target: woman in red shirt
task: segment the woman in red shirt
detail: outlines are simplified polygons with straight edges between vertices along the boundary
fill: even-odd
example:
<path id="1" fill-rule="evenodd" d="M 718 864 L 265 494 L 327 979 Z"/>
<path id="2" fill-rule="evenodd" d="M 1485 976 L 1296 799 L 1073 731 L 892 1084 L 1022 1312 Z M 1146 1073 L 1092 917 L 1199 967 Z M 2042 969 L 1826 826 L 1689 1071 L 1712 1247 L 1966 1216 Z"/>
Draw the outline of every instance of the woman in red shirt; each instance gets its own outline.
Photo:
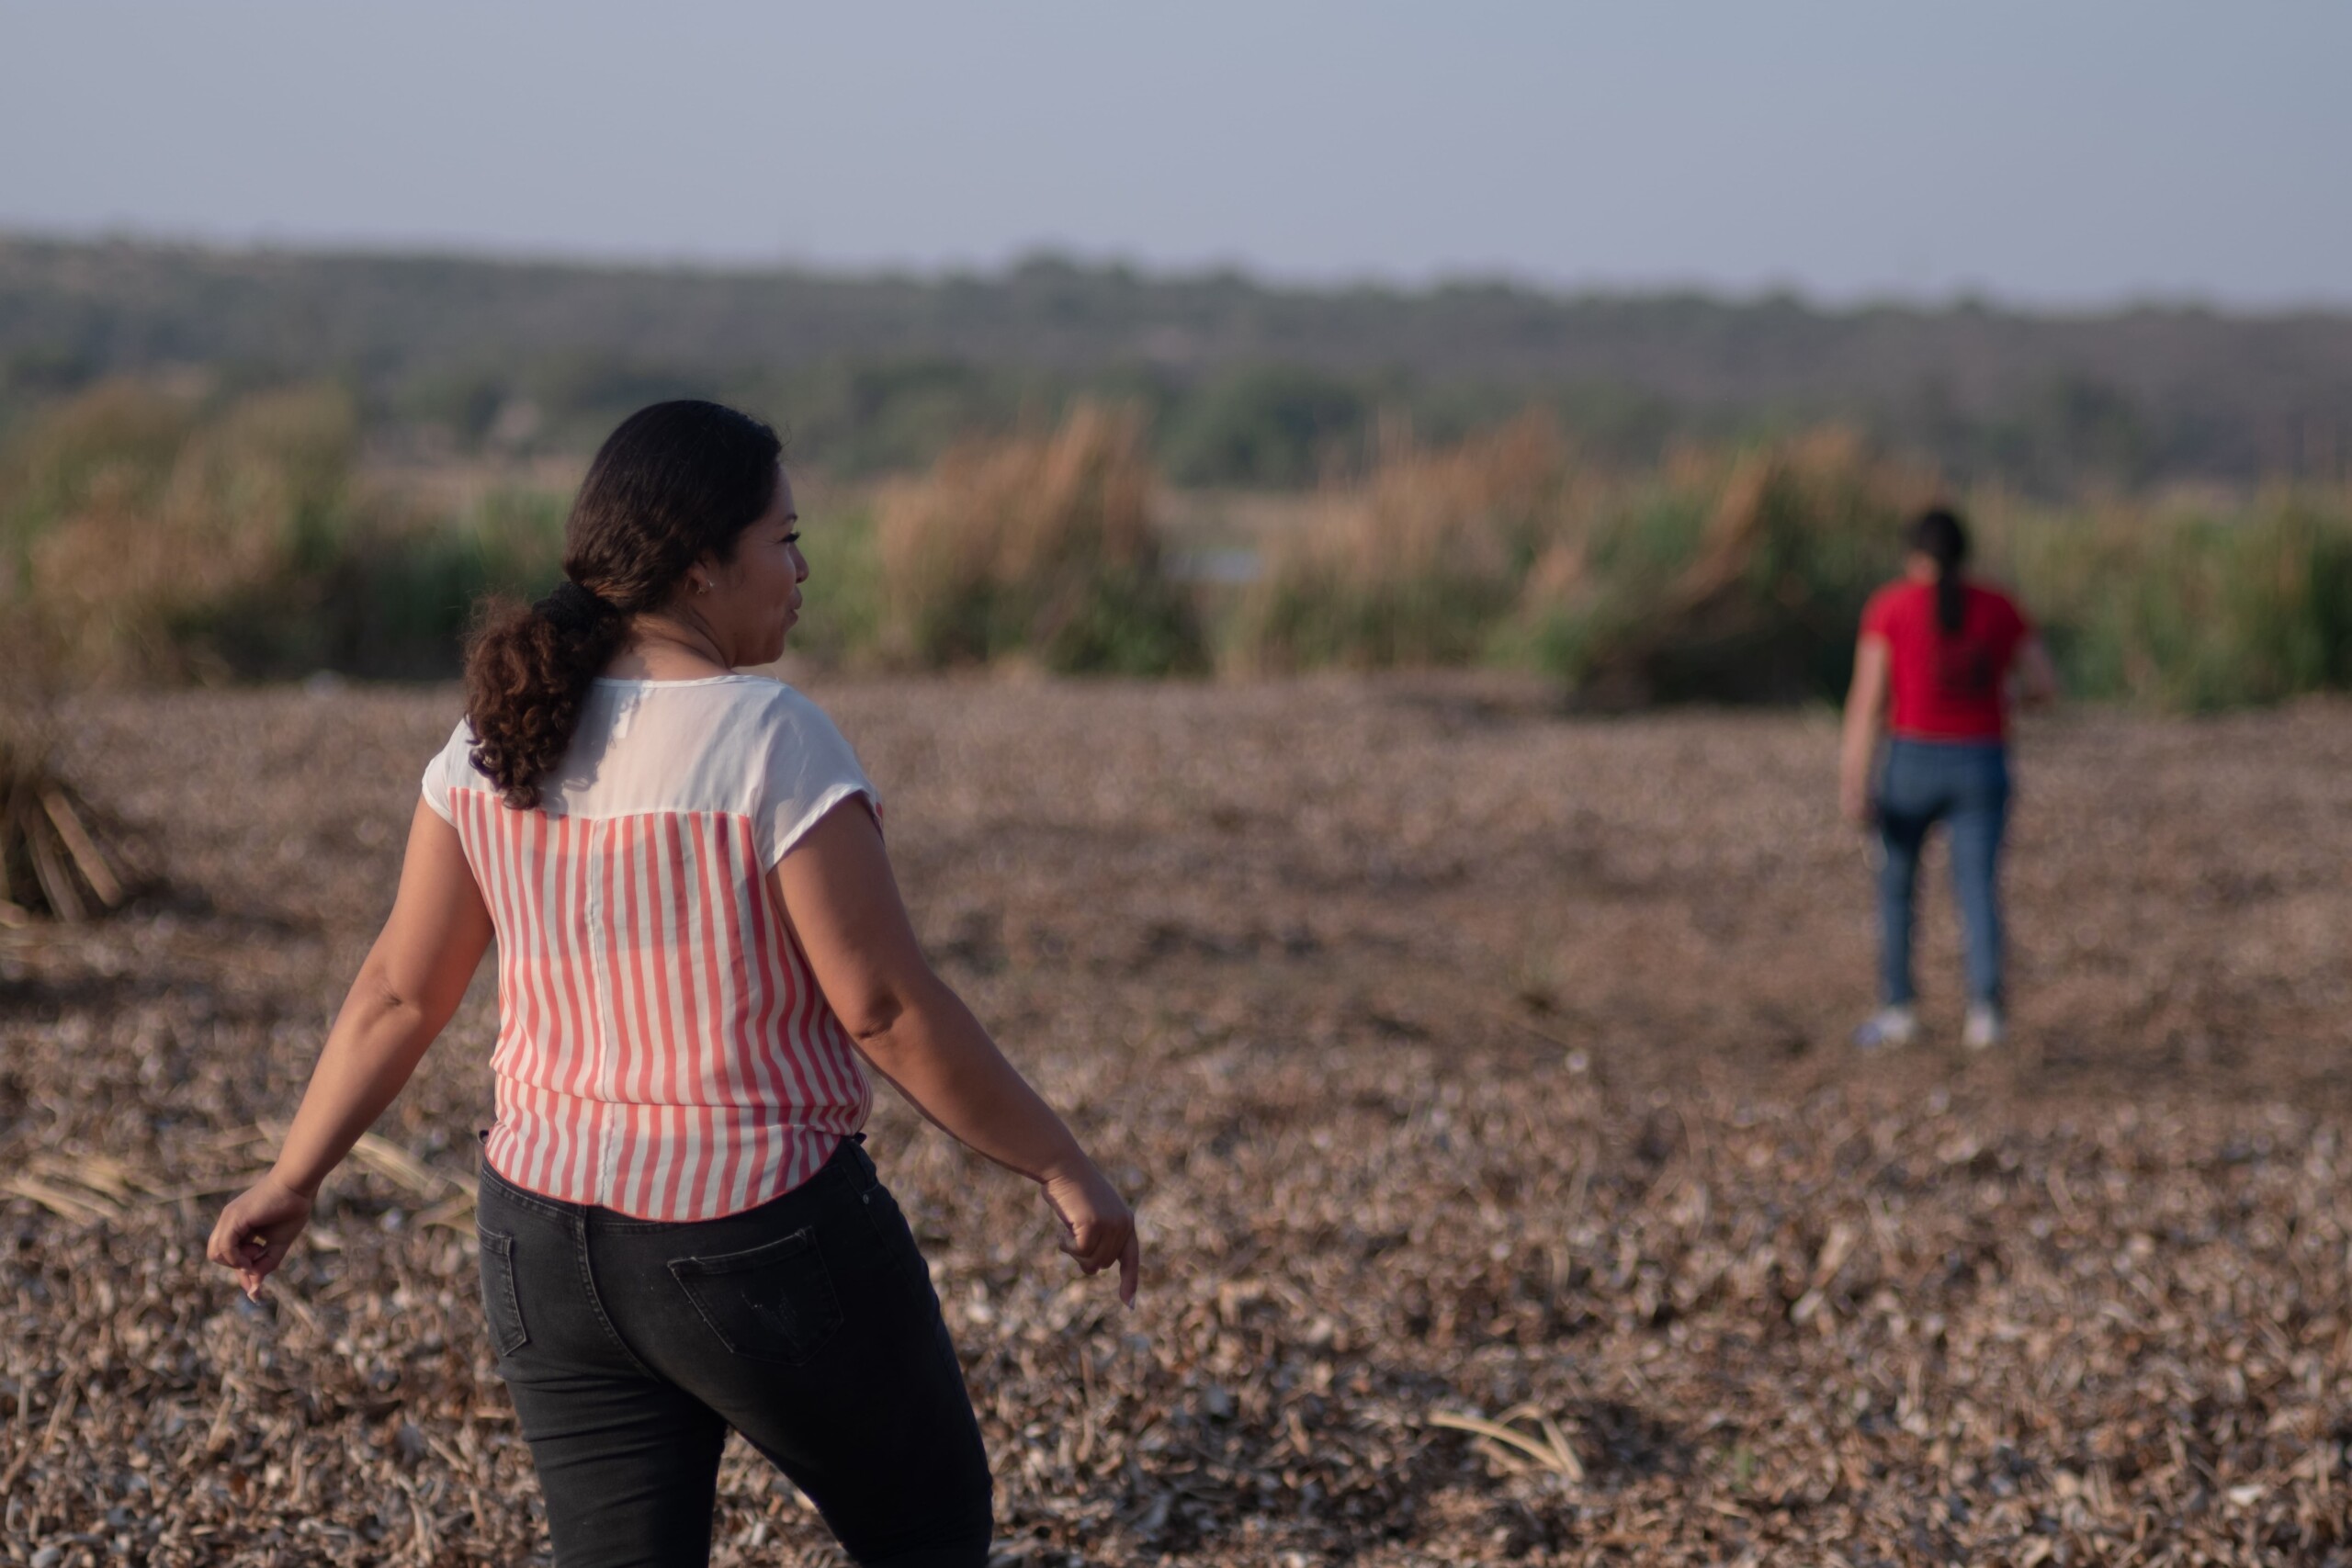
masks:
<path id="1" fill-rule="evenodd" d="M 1906 1044 L 1917 1034 L 1911 954 L 1914 893 L 1920 853 L 1930 828 L 1948 821 L 1955 891 L 1965 931 L 1968 1004 L 1962 1041 L 1973 1049 L 1990 1047 L 2004 1038 L 2002 935 L 1996 873 L 2010 793 L 2006 727 L 2009 696 L 2036 705 L 2056 696 L 2055 672 L 2037 635 L 2010 597 L 1962 576 L 1968 547 L 1965 528 L 1955 513 L 1939 507 L 1913 523 L 1905 576 L 1876 592 L 1865 607 L 1846 714 L 1841 771 L 1841 807 L 1850 820 L 1876 825 L 1884 852 L 1878 882 L 1882 942 L 1881 1010 L 1856 1032 L 1856 1044 L 1867 1049 Z M 1874 799 L 1870 785 L 1883 716 L 1890 737 Z"/>

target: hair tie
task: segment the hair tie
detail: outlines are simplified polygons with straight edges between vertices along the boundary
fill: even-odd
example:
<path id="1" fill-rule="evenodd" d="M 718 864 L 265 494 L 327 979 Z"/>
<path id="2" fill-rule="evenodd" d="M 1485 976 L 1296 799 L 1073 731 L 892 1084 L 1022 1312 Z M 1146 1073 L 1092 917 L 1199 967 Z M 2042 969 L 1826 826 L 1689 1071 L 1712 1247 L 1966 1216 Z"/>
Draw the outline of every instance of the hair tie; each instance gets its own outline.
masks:
<path id="1" fill-rule="evenodd" d="M 532 605 L 533 612 L 544 617 L 561 630 L 576 633 L 593 628 L 600 620 L 621 614 L 618 607 L 586 587 L 567 577 L 550 593 Z"/>

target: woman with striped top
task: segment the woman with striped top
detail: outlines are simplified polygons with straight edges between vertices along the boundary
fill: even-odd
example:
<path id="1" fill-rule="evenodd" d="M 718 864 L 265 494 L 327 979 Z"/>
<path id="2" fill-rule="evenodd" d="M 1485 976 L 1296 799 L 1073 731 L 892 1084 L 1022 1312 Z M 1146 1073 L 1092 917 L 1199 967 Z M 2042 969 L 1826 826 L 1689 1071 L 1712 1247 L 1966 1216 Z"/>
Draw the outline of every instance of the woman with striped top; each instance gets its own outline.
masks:
<path id="1" fill-rule="evenodd" d="M 485 1136 L 478 1214 L 484 1316 L 541 1481 L 560 1568 L 707 1562 L 718 1457 L 730 1427 L 791 1476 L 861 1563 L 981 1564 L 990 1538 L 990 1482 L 979 1433 L 923 1258 L 862 1145 L 875 1066 L 933 1121 L 981 1154 L 1037 1180 L 1081 1269 L 1118 1269 L 1121 1300 L 1132 1303 L 1140 1262 L 1134 1218 L 1117 1192 L 920 953 L 884 850 L 878 798 L 844 739 L 809 700 L 767 678 L 735 672 L 780 655 L 808 574 L 777 439 L 765 424 L 708 402 L 646 408 L 620 425 L 597 455 L 567 522 L 565 581 L 545 601 L 491 618 L 469 655 L 467 716 L 426 770 L 393 911 L 345 1002 L 273 1170 L 221 1214 L 209 1250 L 255 1293 L 304 1226 L 320 1183 L 393 1099 L 456 1008 L 493 936 L 500 980 L 495 1124 Z"/>

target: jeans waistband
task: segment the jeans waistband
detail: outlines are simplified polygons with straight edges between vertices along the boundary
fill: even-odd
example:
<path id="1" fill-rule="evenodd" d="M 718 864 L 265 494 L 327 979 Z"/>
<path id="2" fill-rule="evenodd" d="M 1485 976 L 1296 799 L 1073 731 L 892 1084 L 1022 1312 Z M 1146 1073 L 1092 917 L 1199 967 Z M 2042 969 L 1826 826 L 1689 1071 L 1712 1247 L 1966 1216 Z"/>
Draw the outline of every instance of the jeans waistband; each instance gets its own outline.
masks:
<path id="1" fill-rule="evenodd" d="M 483 1147 L 478 1161 L 478 1180 L 482 1188 L 494 1191 L 500 1201 L 537 1211 L 560 1220 L 577 1219 L 605 1228 L 652 1229 L 710 1224 L 742 1219 L 774 1203 L 782 1203 L 815 1190 L 823 1183 L 854 1182 L 859 1175 L 872 1172 L 871 1159 L 863 1150 L 866 1134 L 860 1132 L 845 1134 L 821 1168 L 799 1185 L 784 1193 L 736 1213 L 707 1220 L 656 1221 L 598 1206 L 579 1203 L 525 1190 L 498 1172 L 487 1157 L 487 1131 L 479 1131 L 477 1136 Z"/>
<path id="2" fill-rule="evenodd" d="M 1939 738 L 1912 736 L 1896 734 L 1889 737 L 1890 749 L 1914 749 L 1933 755 L 1967 756 L 2001 754 L 2007 750 L 2007 741 L 2001 738 Z"/>

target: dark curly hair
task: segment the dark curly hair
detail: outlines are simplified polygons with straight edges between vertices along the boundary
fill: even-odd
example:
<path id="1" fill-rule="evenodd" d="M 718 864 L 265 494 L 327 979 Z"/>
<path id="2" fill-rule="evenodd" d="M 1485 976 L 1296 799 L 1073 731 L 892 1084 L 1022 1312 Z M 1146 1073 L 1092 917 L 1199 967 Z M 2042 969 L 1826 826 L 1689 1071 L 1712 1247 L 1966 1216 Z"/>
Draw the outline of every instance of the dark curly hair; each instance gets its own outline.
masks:
<path id="1" fill-rule="evenodd" d="M 783 445 L 770 425 L 714 402 L 686 400 L 653 404 L 628 417 L 601 446 L 571 510 L 565 528 L 564 583 L 527 608 L 514 600 L 487 601 L 469 649 L 465 677 L 468 717 L 475 739 L 470 759 L 497 785 L 507 807 L 529 810 L 541 804 L 540 781 L 560 763 L 570 745 L 589 685 L 623 646 L 631 615 L 662 607 L 694 562 L 705 556 L 731 561 L 744 529 L 766 511 L 775 494 Z"/>

